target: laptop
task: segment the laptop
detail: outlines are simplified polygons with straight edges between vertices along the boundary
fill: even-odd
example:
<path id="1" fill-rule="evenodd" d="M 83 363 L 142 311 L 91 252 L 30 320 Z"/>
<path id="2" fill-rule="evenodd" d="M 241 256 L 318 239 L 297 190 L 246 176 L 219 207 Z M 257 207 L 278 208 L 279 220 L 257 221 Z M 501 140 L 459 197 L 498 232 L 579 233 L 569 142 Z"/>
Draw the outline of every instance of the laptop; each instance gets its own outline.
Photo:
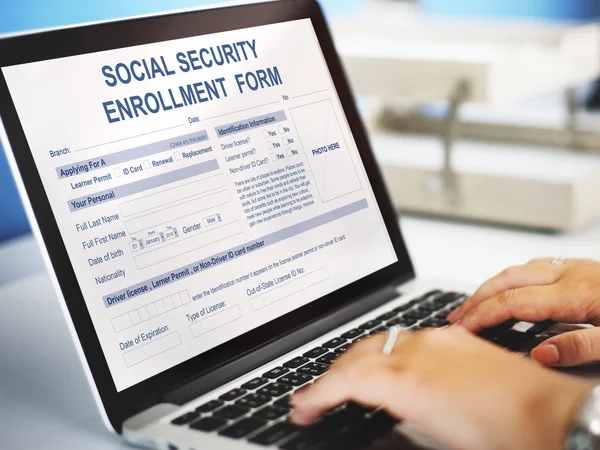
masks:
<path id="1" fill-rule="evenodd" d="M 422 444 L 384 411 L 353 404 L 341 405 L 312 427 L 301 429 L 288 422 L 290 394 L 326 373 L 333 362 L 357 341 L 396 325 L 414 330 L 447 326 L 446 316 L 466 298 L 465 287 L 434 283 L 416 277 L 392 207 L 320 7 L 313 0 L 283 0 L 146 17 L 12 36 L 0 40 L 0 107 L 2 142 L 106 427 L 133 444 L 155 449 L 362 448 L 415 448 Z M 487 332 L 486 338 L 515 351 L 545 331 L 547 326 L 508 323 Z"/>

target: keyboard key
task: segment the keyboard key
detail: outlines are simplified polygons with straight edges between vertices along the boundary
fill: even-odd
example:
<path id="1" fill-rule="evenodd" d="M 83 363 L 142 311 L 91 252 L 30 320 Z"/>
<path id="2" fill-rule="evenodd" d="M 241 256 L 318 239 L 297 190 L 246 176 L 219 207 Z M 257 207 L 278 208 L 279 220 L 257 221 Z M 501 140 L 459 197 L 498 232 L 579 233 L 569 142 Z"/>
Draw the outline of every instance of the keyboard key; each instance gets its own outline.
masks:
<path id="1" fill-rule="evenodd" d="M 389 433 L 393 429 L 397 422 L 394 418 L 388 415 L 383 411 L 376 411 L 370 418 L 360 419 L 360 426 L 347 426 L 341 429 L 339 435 L 335 436 L 332 443 L 335 443 L 335 448 L 343 448 L 362 449 L 371 448 L 371 444 L 375 441 Z M 400 447 L 404 448 L 403 443 L 399 443 Z M 408 448 L 413 446 L 406 444 Z"/>
<path id="2" fill-rule="evenodd" d="M 369 419 L 365 424 L 365 429 L 371 428 L 374 432 L 378 432 L 382 434 L 391 430 L 397 425 L 399 421 L 393 417 L 383 410 L 378 410 L 371 415 Z"/>
<path id="3" fill-rule="evenodd" d="M 443 302 L 447 305 L 452 303 L 460 299 L 466 300 L 467 296 L 466 295 L 462 293 L 451 292 L 442 295 L 436 298 L 437 303 L 438 302 Z"/>
<path id="4" fill-rule="evenodd" d="M 262 375 L 264 376 L 263 377 L 270 379 L 275 379 L 291 371 L 289 370 L 291 369 L 284 367 L 277 367 Z"/>
<path id="5" fill-rule="evenodd" d="M 356 328 L 358 329 L 353 329 L 341 335 L 342 338 L 347 339 L 353 339 L 363 334 L 364 332 L 363 330 Z"/>
<path id="6" fill-rule="evenodd" d="M 250 412 L 250 408 L 234 405 L 230 405 L 222 408 L 214 412 L 213 415 L 216 416 L 231 420 L 234 420 Z"/>
<path id="7" fill-rule="evenodd" d="M 304 373 L 310 375 L 317 376 L 321 375 L 326 372 L 329 368 L 329 366 L 325 364 L 314 362 L 306 365 L 297 370 L 299 372 Z"/>
<path id="8" fill-rule="evenodd" d="M 290 402 L 290 395 L 287 395 L 274 402 L 275 405 L 277 405 L 289 408 L 290 410 L 292 406 Z"/>
<path id="9" fill-rule="evenodd" d="M 275 382 L 277 383 L 272 383 L 260 389 L 259 389 L 258 393 L 263 395 L 267 395 L 273 397 L 279 397 L 287 393 L 293 389 L 291 385 Z"/>
<path id="10" fill-rule="evenodd" d="M 328 350 L 324 348 L 320 347 L 317 347 L 305 353 L 303 356 L 310 358 L 316 358 L 328 352 Z"/>
<path id="11" fill-rule="evenodd" d="M 284 422 L 280 422 L 261 432 L 252 438 L 250 442 L 257 444 L 266 446 L 270 446 L 280 441 L 285 438 L 290 436 L 297 432 L 300 428 L 289 422 L 285 421 Z"/>
<path id="12" fill-rule="evenodd" d="M 387 330 L 387 328 L 383 326 L 381 327 L 379 327 L 373 330 L 368 334 L 372 335 L 379 334 L 379 333 L 386 332 Z"/>
<path id="13" fill-rule="evenodd" d="M 196 412 L 205 413 L 211 412 L 212 411 L 224 405 L 224 401 L 220 400 L 213 400 L 202 405 L 196 409 Z"/>
<path id="14" fill-rule="evenodd" d="M 332 427 L 337 429 L 341 429 L 345 427 L 361 426 L 362 422 L 365 418 L 365 412 L 361 411 L 357 409 L 352 409 L 342 408 L 326 415 L 324 418 L 330 425 Z"/>
<path id="15" fill-rule="evenodd" d="M 214 431 L 228 423 L 227 420 L 216 417 L 208 417 L 200 420 L 190 425 L 190 428 L 201 431 L 210 432 Z"/>
<path id="16" fill-rule="evenodd" d="M 446 303 L 442 301 L 437 300 L 433 300 L 431 303 L 435 308 L 435 310 L 440 310 L 445 308 L 446 307 Z"/>
<path id="17" fill-rule="evenodd" d="M 418 300 L 420 302 L 421 302 L 430 298 L 437 295 L 442 293 L 442 291 L 438 289 L 434 289 L 421 296 Z"/>
<path id="18" fill-rule="evenodd" d="M 509 329 L 496 338 L 493 339 L 493 342 L 497 344 L 510 350 L 517 350 L 527 342 L 531 340 L 531 336 L 526 333 L 521 332 Z"/>
<path id="19" fill-rule="evenodd" d="M 259 408 L 273 399 L 269 396 L 261 394 L 252 393 L 235 402 L 236 405 L 248 407 L 254 409 Z"/>
<path id="20" fill-rule="evenodd" d="M 443 307 L 455 302 L 458 299 L 463 296 L 463 294 L 451 293 L 447 293 L 438 296 L 433 299 L 432 303 L 439 305 Z"/>
<path id="21" fill-rule="evenodd" d="M 405 313 L 403 317 L 412 319 L 419 320 L 423 319 L 429 316 L 431 313 L 430 311 L 418 310 L 412 310 Z"/>
<path id="22" fill-rule="evenodd" d="M 334 437 L 335 448 L 345 448 L 364 449 L 369 448 L 373 442 L 389 433 L 397 423 L 395 419 L 388 415 L 383 411 L 377 411 L 369 418 L 360 420 L 360 426 L 347 426 L 340 430 L 340 434 Z M 402 448 L 405 447 L 401 444 Z"/>
<path id="23" fill-rule="evenodd" d="M 447 320 L 447 317 L 450 313 L 450 311 L 446 309 L 445 309 L 432 316 L 438 319 L 445 320 Z"/>
<path id="24" fill-rule="evenodd" d="M 338 429 L 334 427 L 326 420 L 322 420 L 300 430 L 299 436 L 279 447 L 284 450 L 306 450 L 318 448 L 316 444 L 323 443 L 338 433 Z"/>
<path id="25" fill-rule="evenodd" d="M 542 322 L 534 324 L 527 332 L 528 334 L 536 336 L 541 334 L 546 331 L 555 324 L 551 321 L 544 321 L 546 322 Z"/>
<path id="26" fill-rule="evenodd" d="M 418 307 L 416 310 L 417 311 L 428 312 L 426 313 L 430 314 L 439 310 L 441 308 L 437 307 L 431 303 L 427 302 Z"/>
<path id="27" fill-rule="evenodd" d="M 418 303 L 418 302 L 414 300 L 399 306 L 394 309 L 394 312 L 398 313 L 403 312 L 408 310 Z"/>
<path id="28" fill-rule="evenodd" d="M 382 321 L 386 321 L 396 317 L 397 313 L 398 312 L 392 311 L 391 311 L 377 317 L 376 320 Z"/>
<path id="29" fill-rule="evenodd" d="M 372 329 L 375 328 L 381 324 L 381 322 L 377 320 L 372 320 L 365 323 L 359 327 L 361 329 L 367 331 Z"/>
<path id="30" fill-rule="evenodd" d="M 505 331 L 513 327 L 516 321 L 510 320 L 494 327 L 485 329 L 478 333 L 480 337 L 486 340 L 491 340 L 499 336 Z"/>
<path id="31" fill-rule="evenodd" d="M 201 415 L 195 412 L 189 412 L 172 420 L 171 422 L 173 425 L 177 425 L 179 426 L 187 424 L 196 419 Z"/>
<path id="32" fill-rule="evenodd" d="M 283 406 L 275 405 L 270 405 L 260 410 L 253 415 L 254 417 L 258 417 L 269 420 L 275 420 L 287 414 L 291 409 Z"/>
<path id="33" fill-rule="evenodd" d="M 316 360 L 316 361 L 320 363 L 330 365 L 341 355 L 336 353 L 331 352 L 324 355 Z"/>
<path id="34" fill-rule="evenodd" d="M 422 326 L 438 328 L 443 327 L 449 325 L 449 321 L 440 319 L 432 317 L 427 319 L 421 323 Z"/>
<path id="35" fill-rule="evenodd" d="M 297 357 L 285 363 L 284 366 L 291 369 L 295 369 L 309 362 L 309 358 L 304 356 L 302 357 Z"/>
<path id="36" fill-rule="evenodd" d="M 302 373 L 292 373 L 282 377 L 278 380 L 279 382 L 291 385 L 295 387 L 301 386 L 313 380 L 313 376 Z"/>
<path id="37" fill-rule="evenodd" d="M 252 417 L 250 418 L 246 418 L 223 430 L 219 432 L 220 435 L 235 439 L 239 439 L 245 436 L 267 424 L 267 420 L 260 418 Z"/>
<path id="38" fill-rule="evenodd" d="M 248 392 L 244 389 L 234 389 L 222 395 L 218 399 L 225 401 L 232 401 L 246 394 Z"/>
<path id="39" fill-rule="evenodd" d="M 417 321 L 414 319 L 412 319 L 404 317 L 398 317 L 396 318 L 391 320 L 386 323 L 386 326 L 390 327 L 396 325 L 398 325 L 402 327 L 408 327 L 414 325 Z"/>
<path id="40" fill-rule="evenodd" d="M 260 377 L 258 377 L 242 385 L 242 388 L 249 390 L 253 390 L 258 388 L 268 383 L 270 381 L 266 378 Z"/>
<path id="41" fill-rule="evenodd" d="M 341 354 L 346 352 L 351 346 L 351 344 L 347 344 L 333 350 L 337 354 Z"/>
<path id="42" fill-rule="evenodd" d="M 344 339 L 340 338 L 335 338 L 323 344 L 323 347 L 331 349 L 338 347 L 348 342 Z"/>

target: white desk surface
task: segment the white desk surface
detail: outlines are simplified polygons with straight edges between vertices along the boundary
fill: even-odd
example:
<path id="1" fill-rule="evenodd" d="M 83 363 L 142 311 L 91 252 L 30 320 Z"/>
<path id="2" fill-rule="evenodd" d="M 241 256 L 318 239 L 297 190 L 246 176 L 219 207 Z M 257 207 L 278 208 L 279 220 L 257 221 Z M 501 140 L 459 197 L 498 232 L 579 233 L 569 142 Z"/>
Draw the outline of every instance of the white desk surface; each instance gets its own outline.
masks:
<path id="1" fill-rule="evenodd" d="M 29 235 L 0 246 L 0 448 L 15 450 L 39 448 L 48 449 L 79 449 L 100 450 L 129 448 L 103 428 L 77 358 L 35 243 Z M 424 277 L 454 279 L 476 284 L 508 265 L 524 262 L 534 257 L 563 255 L 573 257 L 589 257 L 600 259 L 600 224 L 568 234 L 539 234 L 532 232 L 414 217 L 406 217 L 400 222 L 418 274 Z"/>

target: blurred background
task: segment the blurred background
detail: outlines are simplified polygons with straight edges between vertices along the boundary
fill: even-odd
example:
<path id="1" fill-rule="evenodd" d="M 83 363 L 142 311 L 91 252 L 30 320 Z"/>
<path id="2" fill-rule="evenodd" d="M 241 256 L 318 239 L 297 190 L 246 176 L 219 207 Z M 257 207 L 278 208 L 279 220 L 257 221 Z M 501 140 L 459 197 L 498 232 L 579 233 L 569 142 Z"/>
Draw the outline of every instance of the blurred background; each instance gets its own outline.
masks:
<path id="1" fill-rule="evenodd" d="M 587 225 L 600 218 L 600 163 L 596 151 L 600 146 L 600 120 L 593 111 L 599 101 L 596 81 L 600 73 L 600 2 L 589 0 L 353 0 L 322 0 L 337 43 L 398 211 L 529 228 L 562 231 Z M 5 33 L 201 6 L 215 1 L 189 0 L 112 0 L 76 2 L 69 0 L 3 0 L 0 5 L 0 32 Z M 30 232 L 4 155 L 0 151 L 0 241 Z"/>

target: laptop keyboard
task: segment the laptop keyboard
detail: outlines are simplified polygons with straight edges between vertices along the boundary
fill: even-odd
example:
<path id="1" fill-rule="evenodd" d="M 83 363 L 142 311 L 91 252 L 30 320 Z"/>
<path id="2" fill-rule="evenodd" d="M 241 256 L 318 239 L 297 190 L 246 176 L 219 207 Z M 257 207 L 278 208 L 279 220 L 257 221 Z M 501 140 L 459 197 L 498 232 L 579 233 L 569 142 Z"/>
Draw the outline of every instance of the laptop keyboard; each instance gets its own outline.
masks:
<path id="1" fill-rule="evenodd" d="M 291 407 L 288 400 L 293 392 L 324 374 L 339 356 L 349 349 L 352 344 L 368 336 L 387 331 L 391 326 L 396 325 L 415 331 L 428 328 L 440 328 L 448 325 L 447 316 L 468 298 L 465 294 L 433 290 L 420 297 L 387 312 L 314 348 L 255 378 L 209 402 L 172 420 L 172 425 L 187 426 L 194 430 L 207 433 L 215 432 L 222 436 L 234 439 L 244 439 L 259 445 L 277 447 L 284 450 L 315 450 L 333 448 L 357 449 L 364 448 L 393 429 L 397 421 L 382 410 L 366 408 L 354 403 L 348 403 L 330 412 L 310 427 L 299 428 L 287 420 Z M 517 350 L 535 336 L 545 331 L 552 324 L 548 323 L 533 325 L 524 331 L 513 329 L 517 322 L 511 321 L 479 333 L 481 337 L 509 350 Z"/>

